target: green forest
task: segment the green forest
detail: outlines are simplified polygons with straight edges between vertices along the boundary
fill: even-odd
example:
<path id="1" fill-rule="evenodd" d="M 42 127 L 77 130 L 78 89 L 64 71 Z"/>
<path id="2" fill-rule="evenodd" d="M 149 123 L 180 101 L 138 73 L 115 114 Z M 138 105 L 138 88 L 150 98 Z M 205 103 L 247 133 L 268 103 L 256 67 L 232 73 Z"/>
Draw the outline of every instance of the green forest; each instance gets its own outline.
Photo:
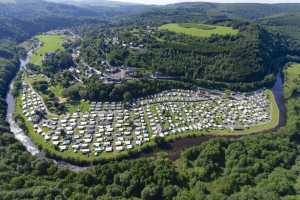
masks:
<path id="1" fill-rule="evenodd" d="M 91 38 L 87 38 L 85 43 L 82 44 L 83 49 L 82 53 L 92 66 L 100 64 L 96 61 L 103 56 L 103 52 L 107 52 L 107 57 L 111 64 L 117 66 L 123 65 L 132 67 L 141 68 L 153 71 L 159 71 L 164 75 L 178 77 L 189 80 L 204 80 L 220 82 L 250 82 L 263 81 L 268 82 L 276 70 L 278 64 L 284 60 L 286 55 L 291 53 L 289 46 L 289 42 L 277 35 L 273 35 L 260 26 L 253 24 L 237 23 L 231 22 L 232 26 L 242 31 L 236 36 L 220 36 L 216 35 L 208 38 L 195 38 L 164 31 L 158 31 L 153 34 L 147 35 L 137 35 L 126 31 L 119 33 L 120 40 L 125 41 L 141 41 L 145 46 L 144 51 L 134 51 L 127 48 L 120 48 L 116 45 L 105 43 L 105 35 L 101 34 Z M 97 41 L 93 43 L 89 43 L 90 40 Z"/>
<path id="2" fill-rule="evenodd" d="M 105 14 L 90 7 L 86 8 L 31 0 L 28 4 L 18 4 L 18 0 L 16 4 L 0 6 L 0 175 L 0 200 L 20 199 L 51 200 L 123 200 L 128 199 L 141 200 L 296 200 L 300 198 L 300 122 L 300 86 L 300 67 L 293 62 L 300 62 L 297 29 L 294 24 L 298 26 L 297 15 L 269 16 L 285 12 L 296 12 L 300 10 L 300 5 L 220 4 L 196 3 L 171 5 L 161 8 L 144 8 L 143 13 L 134 12 L 127 15 L 122 6 L 118 12 L 113 9 L 107 9 Z M 149 70 L 156 70 L 167 75 L 180 76 L 179 81 L 165 81 L 147 80 L 129 81 L 121 84 L 105 85 L 91 77 L 85 86 L 78 84 L 68 86 L 66 79 L 71 79 L 70 73 L 62 72 L 63 67 L 72 65 L 69 52 L 58 52 L 39 68 L 33 64 L 30 69 L 46 74 L 63 85 L 65 95 L 73 98 L 97 100 L 127 100 L 173 87 L 182 88 L 192 88 L 194 84 L 215 88 L 247 89 L 271 85 L 274 81 L 274 73 L 280 70 L 283 65 L 284 85 L 284 94 L 287 120 L 285 126 L 275 131 L 246 136 L 236 139 L 216 138 L 187 149 L 175 160 L 170 159 L 167 151 L 164 151 L 163 146 L 150 156 L 135 158 L 96 165 L 81 171 L 75 171 L 59 166 L 51 159 L 33 156 L 14 138 L 5 119 L 6 113 L 5 97 L 10 83 L 17 73 L 19 65 L 19 58 L 24 56 L 25 51 L 17 45 L 35 34 L 53 29 L 74 26 L 84 39 L 81 47 L 86 49 L 83 55 L 92 66 L 99 64 L 97 58 L 105 56 L 101 51 L 104 34 L 96 31 L 99 27 L 110 26 L 123 26 L 128 28 L 128 24 L 156 26 L 164 23 L 198 21 L 216 20 L 220 18 L 240 30 L 240 35 L 223 37 L 215 36 L 205 39 L 196 39 L 166 32 L 155 35 L 160 38 L 145 38 L 146 48 L 152 51 L 142 52 L 144 56 L 111 47 L 107 49 L 111 62 L 118 62 Z M 235 25 L 226 19 L 237 17 L 247 20 L 260 20 Z M 166 38 L 179 41 L 175 43 L 165 42 Z M 48 83 L 42 82 L 43 88 L 48 90 Z M 64 110 L 63 106 L 55 109 Z M 193 80 L 186 83 L 182 83 L 186 80 Z M 103 24 L 103 20 L 110 21 Z"/>
<path id="3" fill-rule="evenodd" d="M 35 158 L 25 151 L 24 147 L 19 144 L 8 131 L 7 123 L 2 125 L 0 175 L 2 181 L 0 185 L 1 191 L 1 199 L 263 199 L 297 199 L 299 194 L 299 133 L 299 112 L 298 105 L 300 100 L 298 95 L 287 95 L 287 126 L 274 133 L 268 133 L 244 137 L 234 141 L 230 141 L 222 139 L 214 139 L 201 145 L 186 150 L 176 162 L 170 161 L 165 153 L 158 153 L 155 157 L 141 158 L 134 160 L 113 162 L 96 166 L 90 169 L 78 172 L 74 172 L 58 167 L 51 160 Z M 298 65 L 285 69 L 285 71 L 289 91 L 298 91 L 299 73 Z M 296 83 L 290 86 L 289 82 Z M 2 76 L 8 75 L 6 71 Z M 296 71 L 298 75 L 294 76 Z"/>

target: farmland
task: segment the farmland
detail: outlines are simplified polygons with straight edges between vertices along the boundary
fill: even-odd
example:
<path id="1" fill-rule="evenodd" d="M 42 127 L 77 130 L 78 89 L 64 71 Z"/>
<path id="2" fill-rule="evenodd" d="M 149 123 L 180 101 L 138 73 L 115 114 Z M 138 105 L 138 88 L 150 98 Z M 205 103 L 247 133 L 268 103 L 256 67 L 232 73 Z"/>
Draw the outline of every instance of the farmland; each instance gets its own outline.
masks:
<path id="1" fill-rule="evenodd" d="M 221 26 L 209 25 L 204 24 L 186 23 L 181 24 L 175 23 L 170 23 L 172 24 L 168 24 L 162 25 L 159 29 L 161 30 L 165 30 L 178 33 L 183 34 L 189 35 L 197 37 L 209 37 L 215 34 L 220 35 L 234 35 L 238 34 L 238 30 L 234 29 L 230 27 Z"/>
<path id="2" fill-rule="evenodd" d="M 63 46 L 62 45 L 64 38 L 62 35 L 39 35 L 35 37 L 42 43 L 41 47 L 37 49 L 38 50 L 34 53 L 30 62 L 33 64 L 37 65 L 41 65 L 42 64 L 42 60 L 45 54 L 50 52 L 54 52 L 58 50 L 63 50 Z"/>

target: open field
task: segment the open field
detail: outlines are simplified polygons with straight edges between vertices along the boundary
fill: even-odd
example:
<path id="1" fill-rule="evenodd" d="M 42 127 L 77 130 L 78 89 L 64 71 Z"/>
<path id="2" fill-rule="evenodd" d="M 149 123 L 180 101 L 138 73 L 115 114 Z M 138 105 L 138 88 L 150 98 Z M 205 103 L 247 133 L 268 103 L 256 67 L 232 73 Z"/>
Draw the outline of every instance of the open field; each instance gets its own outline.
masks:
<path id="1" fill-rule="evenodd" d="M 55 96 L 60 97 L 62 96 L 62 92 L 64 88 L 63 87 L 62 85 L 54 85 L 56 86 L 51 86 L 50 89 L 55 95 Z"/>
<path id="2" fill-rule="evenodd" d="M 230 27 L 221 26 L 217 26 L 202 24 L 186 23 L 182 24 L 172 23 L 171 24 L 167 24 L 163 25 L 158 29 L 163 30 L 165 30 L 182 34 L 184 34 L 199 37 L 209 37 L 213 35 L 213 34 L 224 35 L 234 35 L 238 34 L 239 31 Z"/>
<path id="3" fill-rule="evenodd" d="M 47 76 L 46 76 L 42 74 L 37 74 L 39 75 L 32 75 L 28 76 L 28 75 L 25 76 L 25 80 L 31 85 L 36 82 L 43 81 L 47 81 L 48 83 L 49 79 Z"/>
<path id="4" fill-rule="evenodd" d="M 284 82 L 285 80 L 284 89 L 284 96 L 286 104 L 286 127 L 289 129 L 293 129 L 291 128 L 297 127 L 300 119 L 299 116 L 299 112 L 300 98 L 298 94 L 297 95 L 297 91 L 299 91 L 299 84 L 300 78 L 299 80 L 300 72 L 300 64 L 294 64 L 284 69 Z"/>
<path id="5" fill-rule="evenodd" d="M 79 102 L 66 103 L 66 107 L 67 107 L 69 113 L 73 113 L 77 112 L 78 108 L 81 112 L 89 112 L 90 106 L 89 102 L 85 101 L 77 101 Z"/>
<path id="6" fill-rule="evenodd" d="M 30 63 L 37 65 L 41 65 L 42 63 L 43 56 L 47 53 L 52 52 L 54 52 L 58 50 L 63 50 L 63 46 L 62 45 L 64 40 L 64 36 L 60 35 L 39 35 L 35 37 L 41 42 L 42 42 L 42 46 L 34 53 L 31 59 Z"/>
<path id="7" fill-rule="evenodd" d="M 284 88 L 285 86 L 284 95 L 285 99 L 286 99 L 290 98 L 299 86 L 297 84 L 300 77 L 300 64 L 294 64 L 285 69 L 285 79 Z"/>

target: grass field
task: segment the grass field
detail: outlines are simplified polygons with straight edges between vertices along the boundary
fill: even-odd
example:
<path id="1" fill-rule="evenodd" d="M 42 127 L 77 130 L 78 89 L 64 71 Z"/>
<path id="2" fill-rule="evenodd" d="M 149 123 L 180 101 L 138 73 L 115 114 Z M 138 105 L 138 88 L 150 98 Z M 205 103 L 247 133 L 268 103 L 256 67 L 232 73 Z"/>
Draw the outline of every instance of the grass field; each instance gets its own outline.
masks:
<path id="1" fill-rule="evenodd" d="M 172 24 L 167 24 L 163 25 L 158 29 L 163 30 L 165 30 L 182 34 L 184 34 L 199 37 L 209 37 L 213 35 L 213 34 L 222 35 L 234 35 L 238 34 L 239 31 L 230 27 L 221 26 L 209 25 L 204 24 L 186 23 L 180 24 L 174 23 L 170 23 Z"/>
<path id="2" fill-rule="evenodd" d="M 55 95 L 55 96 L 60 97 L 62 96 L 62 92 L 64 88 L 63 87 L 62 85 L 54 85 L 56 86 L 51 86 L 50 89 Z"/>
<path id="3" fill-rule="evenodd" d="M 293 95 L 294 91 L 300 88 L 298 84 L 300 79 L 300 64 L 294 64 L 285 69 L 285 81 L 284 86 L 285 90 L 284 91 L 284 95 L 285 99 L 287 99 L 291 97 Z"/>
<path id="4" fill-rule="evenodd" d="M 25 80 L 31 85 L 35 82 L 44 81 L 50 81 L 50 79 L 46 76 L 42 74 L 34 74 L 36 75 L 32 75 L 28 76 L 30 75 L 25 76 Z"/>
<path id="5" fill-rule="evenodd" d="M 286 107 L 286 127 L 289 131 L 294 129 L 297 130 L 299 129 L 297 127 L 300 120 L 299 113 L 300 98 L 299 94 L 300 78 L 300 64 L 294 64 L 284 69 L 284 77 L 285 81 L 284 88 L 284 95 Z"/>
<path id="6" fill-rule="evenodd" d="M 62 45 L 64 40 L 64 36 L 60 35 L 39 35 L 35 37 L 41 42 L 42 42 L 42 46 L 34 53 L 31 59 L 30 63 L 37 65 L 41 65 L 42 64 L 42 60 L 44 55 L 49 52 L 54 52 L 58 50 L 62 50 L 64 49 Z"/>
<path id="7" fill-rule="evenodd" d="M 59 100 L 60 103 L 64 103 L 68 100 L 62 96 L 62 91 L 63 93 L 64 87 L 62 85 L 58 84 L 57 85 L 53 85 L 49 88 L 50 92 L 51 90 Z"/>
<path id="8" fill-rule="evenodd" d="M 78 111 L 76 110 L 80 109 L 81 112 L 88 112 L 90 109 L 90 103 L 87 101 L 79 101 L 77 102 L 67 103 L 66 106 L 68 110 L 68 112 L 73 113 Z"/>

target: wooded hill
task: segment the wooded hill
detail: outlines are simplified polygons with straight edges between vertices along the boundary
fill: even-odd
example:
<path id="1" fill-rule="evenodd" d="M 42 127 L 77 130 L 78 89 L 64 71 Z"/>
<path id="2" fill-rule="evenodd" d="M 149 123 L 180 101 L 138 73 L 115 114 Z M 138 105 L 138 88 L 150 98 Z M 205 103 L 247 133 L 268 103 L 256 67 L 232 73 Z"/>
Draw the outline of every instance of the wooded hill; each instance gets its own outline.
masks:
<path id="1" fill-rule="evenodd" d="M 145 48 L 143 51 L 133 51 L 127 48 L 121 48 L 117 45 L 109 44 L 105 45 L 106 34 L 100 34 L 85 38 L 86 41 L 94 41 L 93 43 L 83 41 L 82 50 L 82 54 L 87 61 L 93 66 L 99 65 L 105 51 L 108 55 L 107 57 L 112 65 L 122 65 L 161 72 L 165 76 L 173 76 L 188 80 L 206 80 L 220 82 L 249 82 L 264 81 L 268 83 L 273 79 L 272 75 L 279 67 L 277 64 L 284 61 L 286 55 L 290 53 L 289 45 L 289 41 L 279 35 L 273 35 L 261 26 L 256 24 L 233 21 L 227 21 L 222 24 L 239 29 L 240 33 L 236 36 L 234 35 L 222 36 L 214 35 L 209 38 L 200 38 L 177 34 L 166 31 L 157 31 L 153 34 L 149 34 L 137 36 L 129 31 L 125 31 L 121 30 L 115 34 L 119 36 L 120 41 L 141 41 Z"/>
<path id="2" fill-rule="evenodd" d="M 296 40 L 300 40 L 300 23 L 299 25 L 300 18 L 300 14 L 296 12 L 294 13 L 288 13 L 275 15 L 263 18 L 259 20 L 259 23 L 263 24 L 266 27 L 271 31 L 274 32 L 278 32 L 292 38 Z"/>
<path id="3" fill-rule="evenodd" d="M 2 200 L 23 199 L 52 200 L 62 199 L 81 200 L 123 200 L 127 199 L 140 200 L 258 200 L 296 200 L 299 196 L 299 174 L 300 170 L 299 155 L 299 100 L 298 95 L 286 96 L 288 113 L 287 127 L 276 133 L 267 133 L 254 136 L 247 136 L 234 141 L 227 141 L 223 139 L 216 139 L 189 149 L 184 153 L 176 163 L 169 160 L 165 153 L 150 157 L 126 161 L 114 162 L 98 165 L 90 169 L 76 173 L 66 169 L 60 168 L 50 160 L 31 156 L 20 143 L 14 139 L 12 133 L 8 133 L 8 127 L 4 120 L 4 115 L 0 116 L 1 121 L 4 125 L 0 132 L 0 196 Z M 288 81 L 295 84 L 288 86 L 289 90 L 298 90 L 299 81 L 295 75 L 295 72 L 299 73 L 297 67 L 290 78 L 288 72 L 285 77 L 289 77 Z M 1 81 L 10 74 L 9 70 L 1 74 Z M 5 105 L 0 110 L 4 114 Z M 3 88 L 4 82 L 0 82 L 1 88 Z"/>
<path id="4" fill-rule="evenodd" d="M 0 112 L 0 117 L 1 119 L 5 119 L 5 110 L 6 106 L 5 99 L 6 93 L 8 89 L 10 82 L 15 75 L 17 71 L 19 63 L 18 56 L 20 50 L 18 50 L 15 43 L 10 41 L 4 40 L 0 40 Z M 5 129 L 8 128 L 2 125 L 5 125 L 4 120 L 0 120 L 0 131 L 1 129 Z"/>
<path id="5" fill-rule="evenodd" d="M 17 49 L 15 43 L 1 40 L 0 45 L 0 94 L 1 98 L 0 111 L 0 199 L 7 200 L 19 199 L 58 200 L 123 200 L 127 199 L 138 200 L 264 200 L 294 200 L 299 199 L 300 191 L 299 177 L 300 169 L 300 138 L 299 134 L 300 126 L 299 71 L 297 67 L 289 73 L 285 73 L 285 77 L 288 81 L 286 88 L 291 91 L 289 96 L 285 96 L 287 112 L 287 126 L 275 134 L 269 133 L 244 137 L 234 141 L 221 139 L 211 141 L 194 147 L 186 151 L 177 162 L 170 161 L 164 153 L 151 157 L 125 161 L 106 163 L 87 170 L 76 173 L 66 169 L 60 168 L 50 160 L 31 156 L 21 144 L 15 140 L 5 120 L 5 112 L 6 106 L 4 100 L 8 85 L 17 68 Z M 32 34 L 29 26 L 27 31 L 23 34 L 18 34 L 21 28 L 4 34 L 0 37 L 6 37 L 15 32 L 14 39 L 20 41 L 29 36 L 28 31 Z M 258 45 L 263 49 L 273 45 L 273 42 L 264 44 L 258 43 L 253 43 L 249 36 L 249 44 Z M 37 27 L 43 27 L 47 23 L 34 18 Z M 258 38 L 268 39 L 271 35 L 261 33 L 254 36 L 254 42 L 256 36 L 262 36 Z M 243 9 L 255 15 L 255 10 L 250 10 L 248 4 Z M 14 21 L 6 22 L 8 27 L 15 26 Z M 267 52 L 266 55 L 273 55 L 274 52 Z M 39 28 L 34 31 L 47 30 Z M 218 38 L 219 42 L 224 40 Z M 256 50 L 257 54 L 262 52 Z"/>
<path id="6" fill-rule="evenodd" d="M 190 3 L 176 4 L 165 6 L 144 6 L 131 4 L 115 3 L 102 3 L 90 1 L 80 3 L 73 1 L 60 1 L 52 2 L 36 0 L 16 0 L 11 3 L 7 3 L 8 1 L 0 2 L 0 38 L 9 38 L 23 40 L 39 32 L 47 31 L 51 29 L 71 27 L 77 27 L 84 24 L 108 24 L 112 23 L 120 26 L 133 24 L 138 24 L 157 25 L 162 23 L 179 22 L 200 22 L 213 20 L 220 20 L 236 18 L 251 20 L 255 20 L 274 15 L 300 11 L 300 6 L 297 4 L 276 4 L 272 5 L 264 4 L 226 4 L 204 3 Z"/>
<path id="7" fill-rule="evenodd" d="M 0 38 L 8 38 L 19 41 L 22 41 L 31 37 L 36 34 L 41 32 L 45 32 L 53 29 L 66 28 L 77 27 L 84 24 L 93 24 L 95 23 L 100 24 L 104 21 L 111 16 L 114 16 L 114 12 L 106 11 L 103 9 L 99 11 L 88 8 L 77 7 L 72 5 L 68 5 L 48 2 L 47 1 L 33 0 L 21 1 L 23 0 L 16 0 L 15 3 L 0 3 Z"/>

